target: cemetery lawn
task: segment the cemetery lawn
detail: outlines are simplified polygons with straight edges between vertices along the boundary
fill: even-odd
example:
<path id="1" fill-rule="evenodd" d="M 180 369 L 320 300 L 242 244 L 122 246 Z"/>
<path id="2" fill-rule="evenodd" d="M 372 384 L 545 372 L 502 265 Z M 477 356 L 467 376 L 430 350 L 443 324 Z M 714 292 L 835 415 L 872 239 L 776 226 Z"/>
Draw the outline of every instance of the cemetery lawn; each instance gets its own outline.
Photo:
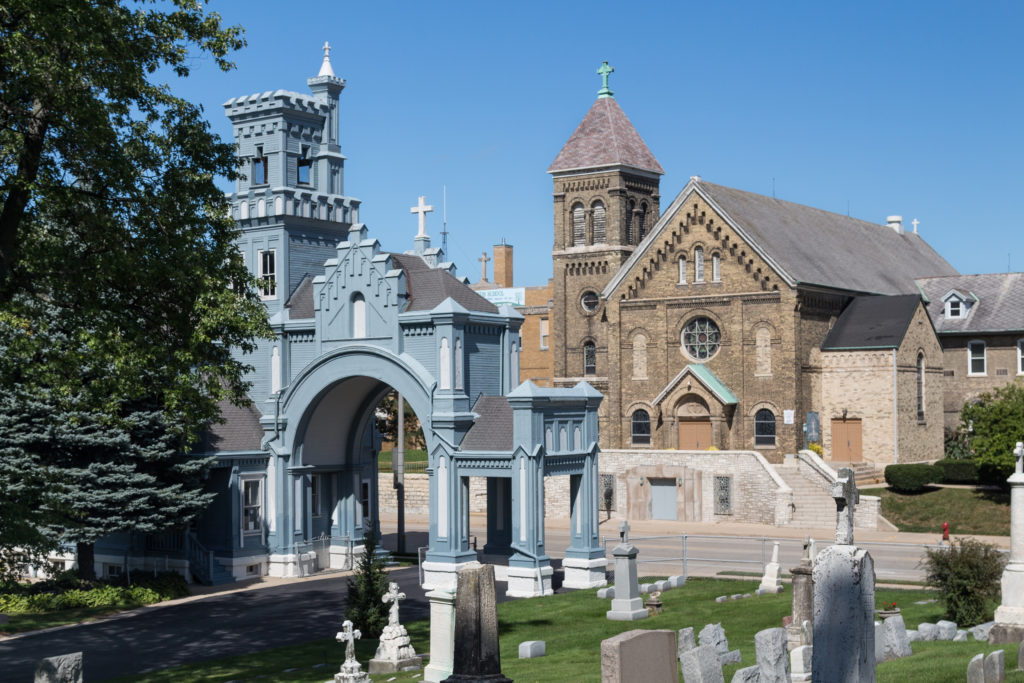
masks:
<path id="1" fill-rule="evenodd" d="M 407 472 L 422 472 L 426 469 L 428 460 L 426 450 L 408 449 L 405 452 L 405 464 Z M 380 472 L 392 472 L 392 450 L 379 452 L 378 463 Z"/>
<path id="2" fill-rule="evenodd" d="M 708 623 L 723 623 L 731 648 L 742 650 L 742 664 L 724 667 L 726 682 L 737 669 L 755 664 L 754 634 L 760 630 L 781 625 L 781 618 L 791 612 L 791 595 L 788 584 L 784 593 L 716 603 L 715 597 L 726 594 L 753 592 L 759 581 L 693 578 L 683 587 L 663 592 L 664 613 L 638 622 L 612 622 L 604 617 L 610 601 L 597 599 L 594 590 L 578 591 L 547 597 L 512 601 L 498 605 L 503 673 L 519 683 L 547 681 L 565 683 L 569 681 L 600 682 L 600 640 L 634 628 L 677 630 L 691 625 L 697 632 Z M 122 683 L 153 683 L 246 680 L 300 681 L 318 683 L 331 679 L 344 659 L 344 647 L 330 638 L 234 657 L 118 679 Z M 964 679 L 968 660 L 975 654 L 1004 647 L 1007 662 L 1015 661 L 1015 647 L 991 646 L 971 640 L 965 643 L 913 643 L 914 657 L 878 665 L 879 683 L 928 682 Z M 879 589 L 875 601 L 896 601 L 910 629 L 922 621 L 935 622 L 942 618 L 941 603 L 917 605 L 913 602 L 935 598 L 934 592 Z M 429 622 L 421 621 L 406 624 L 418 654 L 429 651 Z M 546 640 L 547 657 L 518 660 L 518 643 L 528 640 Z M 423 681 L 421 671 L 373 676 L 376 683 Z M 357 642 L 357 656 L 365 669 L 376 648 L 376 640 L 361 640 Z M 1006 681 L 1024 683 L 1024 672 L 1008 672 Z M 319 625 L 318 632 L 336 630 L 336 624 Z"/>
<path id="3" fill-rule="evenodd" d="M 865 494 L 881 496 L 881 514 L 904 532 L 934 533 L 937 541 L 941 538 L 942 522 L 949 521 L 951 535 L 970 534 L 1009 536 L 1010 530 L 1009 493 L 998 490 L 929 487 L 920 493 L 912 494 L 898 493 L 890 489 L 866 489 Z"/>

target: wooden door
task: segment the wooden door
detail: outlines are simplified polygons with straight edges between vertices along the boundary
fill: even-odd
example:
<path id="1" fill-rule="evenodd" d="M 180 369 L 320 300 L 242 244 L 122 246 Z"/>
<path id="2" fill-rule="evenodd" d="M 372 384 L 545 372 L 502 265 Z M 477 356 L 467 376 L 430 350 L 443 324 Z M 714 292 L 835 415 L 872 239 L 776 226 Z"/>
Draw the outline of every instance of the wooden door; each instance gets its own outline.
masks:
<path id="1" fill-rule="evenodd" d="M 859 462 L 863 461 L 862 444 L 862 424 L 860 419 L 832 419 L 832 460 L 838 462 Z"/>
<path id="2" fill-rule="evenodd" d="M 712 440 L 712 432 L 710 420 L 679 420 L 679 450 L 705 450 L 713 445 Z"/>

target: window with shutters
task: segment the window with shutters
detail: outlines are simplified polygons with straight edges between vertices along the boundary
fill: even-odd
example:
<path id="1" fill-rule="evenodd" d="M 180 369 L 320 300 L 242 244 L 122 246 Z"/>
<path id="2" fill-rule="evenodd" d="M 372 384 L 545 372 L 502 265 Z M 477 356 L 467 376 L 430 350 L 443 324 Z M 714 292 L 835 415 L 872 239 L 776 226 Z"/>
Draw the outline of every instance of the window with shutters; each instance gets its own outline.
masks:
<path id="1" fill-rule="evenodd" d="M 586 227 L 585 212 L 584 208 L 582 204 L 575 204 L 572 209 L 572 245 L 580 245 L 585 244 Z"/>
<path id="2" fill-rule="evenodd" d="M 637 334 L 633 340 L 633 371 L 632 378 L 636 380 L 643 380 L 647 379 L 647 345 L 646 336 L 642 334 Z"/>
<path id="3" fill-rule="evenodd" d="M 276 299 L 276 250 L 270 249 L 268 250 L 259 250 L 257 256 L 258 271 L 257 276 L 260 281 L 260 290 L 261 298 L 265 300 Z"/>
<path id="4" fill-rule="evenodd" d="M 596 347 L 594 342 L 589 341 L 583 344 L 583 357 L 584 375 L 596 375 Z"/>
<path id="5" fill-rule="evenodd" d="M 687 258 L 685 254 L 679 256 L 678 263 L 678 284 L 686 284 L 687 280 Z"/>
<path id="6" fill-rule="evenodd" d="M 695 282 L 704 282 L 704 251 L 702 247 L 696 247 L 694 250 L 694 268 L 695 266 L 694 279 Z"/>
<path id="7" fill-rule="evenodd" d="M 593 228 L 593 243 L 606 243 L 606 212 L 604 204 L 600 201 L 596 201 L 592 206 Z"/>

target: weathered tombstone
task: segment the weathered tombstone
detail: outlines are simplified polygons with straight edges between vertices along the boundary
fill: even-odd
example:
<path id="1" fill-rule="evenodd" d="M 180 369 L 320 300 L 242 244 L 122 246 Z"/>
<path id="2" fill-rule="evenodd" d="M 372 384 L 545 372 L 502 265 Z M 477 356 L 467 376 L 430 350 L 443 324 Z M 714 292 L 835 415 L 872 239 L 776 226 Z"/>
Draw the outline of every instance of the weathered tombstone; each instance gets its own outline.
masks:
<path id="1" fill-rule="evenodd" d="M 961 629 L 957 631 L 957 632 L 953 639 L 953 642 L 967 642 L 968 638 L 967 637 L 967 631 Z"/>
<path id="2" fill-rule="evenodd" d="M 883 661 L 887 661 L 910 656 L 912 652 L 907 631 L 901 613 L 883 619 Z"/>
<path id="3" fill-rule="evenodd" d="M 785 629 L 781 628 L 770 628 L 758 632 L 755 636 L 756 659 L 759 672 L 758 683 L 789 683 L 790 679 L 787 639 Z"/>
<path id="4" fill-rule="evenodd" d="M 812 573 L 813 571 L 810 553 L 810 545 L 811 539 L 807 538 L 804 543 L 804 554 L 799 564 L 791 569 L 792 579 L 792 621 L 787 627 L 787 647 L 791 650 L 811 643 L 805 639 L 803 624 L 806 620 L 813 623 L 813 610 L 814 588 Z"/>
<path id="5" fill-rule="evenodd" d="M 546 655 L 546 641 L 525 641 L 519 644 L 518 655 L 520 659 L 531 658 L 538 658 Z"/>
<path id="6" fill-rule="evenodd" d="M 406 597 L 404 593 L 398 591 L 398 583 L 390 582 L 389 589 L 382 598 L 383 602 L 391 604 L 389 611 L 389 623 L 383 630 L 375 656 L 369 663 L 369 674 L 392 673 L 410 668 L 419 668 L 421 664 L 420 657 L 416 655 L 405 627 L 399 623 L 399 602 Z"/>
<path id="7" fill-rule="evenodd" d="M 447 683 L 487 681 L 491 683 L 513 683 L 501 673 L 494 581 L 494 567 L 488 564 L 459 568 L 457 581 L 455 627 L 455 645 L 452 675 L 445 679 Z"/>
<path id="8" fill-rule="evenodd" d="M 791 680 L 793 683 L 802 682 L 810 682 L 812 679 L 812 658 L 813 650 L 811 645 L 806 645 L 795 648 L 790 654 L 791 668 Z"/>
<path id="9" fill-rule="evenodd" d="M 454 654 L 455 593 L 441 588 L 425 593 L 430 603 L 430 661 L 424 669 L 423 680 L 429 683 L 439 683 L 452 674 Z"/>
<path id="10" fill-rule="evenodd" d="M 724 683 L 724 676 L 718 654 L 713 646 L 707 645 L 701 645 L 683 654 L 680 663 L 684 683 Z"/>
<path id="11" fill-rule="evenodd" d="M 670 630 L 645 630 L 635 629 L 601 641 L 601 659 L 602 683 L 628 683 L 632 681 L 642 681 L 654 683 L 678 683 L 676 656 L 676 634 Z"/>
<path id="12" fill-rule="evenodd" d="M 966 679 L 967 683 L 985 683 L 984 662 L 984 654 L 977 654 L 969 661 L 966 674 Z"/>
<path id="13" fill-rule="evenodd" d="M 934 641 L 938 639 L 938 628 L 936 624 L 927 622 L 923 622 L 918 625 L 918 631 L 922 641 Z"/>
<path id="14" fill-rule="evenodd" d="M 355 658 L 354 641 L 361 638 L 361 632 L 353 627 L 353 622 L 345 620 L 342 626 L 342 630 L 336 634 L 336 640 L 346 644 L 346 658 L 339 671 L 334 677 L 335 683 L 371 683 L 368 674 L 362 671 L 360 663 Z"/>
<path id="15" fill-rule="evenodd" d="M 852 468 L 841 468 L 830 492 L 837 503 L 837 523 L 835 544 L 819 553 L 813 571 L 814 588 L 813 643 L 813 679 L 832 683 L 863 683 L 875 681 L 874 581 L 875 577 L 872 559 L 867 552 L 853 545 L 854 512 L 859 499 Z"/>
<path id="16" fill-rule="evenodd" d="M 35 683 L 83 683 L 83 652 L 77 652 L 46 658 L 38 662 L 35 674 Z"/>
<path id="17" fill-rule="evenodd" d="M 779 562 L 779 543 L 776 541 L 773 546 L 771 561 L 766 564 L 764 571 L 758 590 L 764 593 L 779 593 L 783 591 Z"/>
<path id="18" fill-rule="evenodd" d="M 678 630 L 677 637 L 677 659 L 681 659 L 682 655 L 686 652 L 697 647 L 694 631 L 692 627 L 686 627 L 686 628 Z"/>
<path id="19" fill-rule="evenodd" d="M 727 664 L 739 663 L 741 660 L 741 654 L 739 650 L 734 650 L 730 651 L 727 638 L 723 626 L 719 623 L 717 624 L 708 624 L 698 633 L 698 641 L 701 646 L 705 645 L 713 647 L 718 655 L 720 664 L 723 666 Z"/>
<path id="20" fill-rule="evenodd" d="M 988 639 L 990 643 L 1018 643 L 1024 640 L 1024 443 L 1018 441 L 1013 452 L 1016 459 L 1015 471 L 1007 480 L 1011 487 L 1011 551 L 1009 561 L 1004 569 L 1001 580 L 1001 588 L 1002 600 L 994 615 L 995 624 L 989 632 Z"/>
<path id="21" fill-rule="evenodd" d="M 954 622 L 946 620 L 941 620 L 936 623 L 936 640 L 947 640 L 951 641 L 955 637 L 957 630 L 957 624 Z"/>
<path id="22" fill-rule="evenodd" d="M 630 621 L 642 619 L 648 617 L 648 612 L 644 607 L 638 583 L 636 558 L 638 551 L 629 541 L 628 534 L 629 528 L 628 521 L 624 521 L 620 527 L 621 543 L 613 549 L 613 555 L 615 559 L 615 595 L 611 603 L 611 609 L 606 612 L 607 620 Z"/>
<path id="23" fill-rule="evenodd" d="M 983 666 L 985 683 L 1003 683 L 1005 680 L 1005 651 L 1001 649 L 990 653 L 985 657 Z"/>
<path id="24" fill-rule="evenodd" d="M 760 677 L 759 667 L 755 665 L 737 670 L 734 674 L 731 680 L 731 683 L 759 683 Z"/>

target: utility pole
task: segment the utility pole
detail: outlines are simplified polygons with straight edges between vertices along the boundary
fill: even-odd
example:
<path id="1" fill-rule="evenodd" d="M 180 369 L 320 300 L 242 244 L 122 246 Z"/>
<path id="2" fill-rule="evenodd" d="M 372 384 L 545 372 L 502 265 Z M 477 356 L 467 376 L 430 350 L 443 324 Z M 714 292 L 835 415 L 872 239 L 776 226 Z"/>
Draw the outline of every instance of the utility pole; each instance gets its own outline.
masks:
<path id="1" fill-rule="evenodd" d="M 405 439 L 404 420 L 404 397 L 398 392 L 396 402 L 397 410 L 397 419 L 396 440 L 392 452 L 393 486 L 396 491 L 397 513 L 397 554 L 405 555 L 404 483 L 404 443 Z"/>

